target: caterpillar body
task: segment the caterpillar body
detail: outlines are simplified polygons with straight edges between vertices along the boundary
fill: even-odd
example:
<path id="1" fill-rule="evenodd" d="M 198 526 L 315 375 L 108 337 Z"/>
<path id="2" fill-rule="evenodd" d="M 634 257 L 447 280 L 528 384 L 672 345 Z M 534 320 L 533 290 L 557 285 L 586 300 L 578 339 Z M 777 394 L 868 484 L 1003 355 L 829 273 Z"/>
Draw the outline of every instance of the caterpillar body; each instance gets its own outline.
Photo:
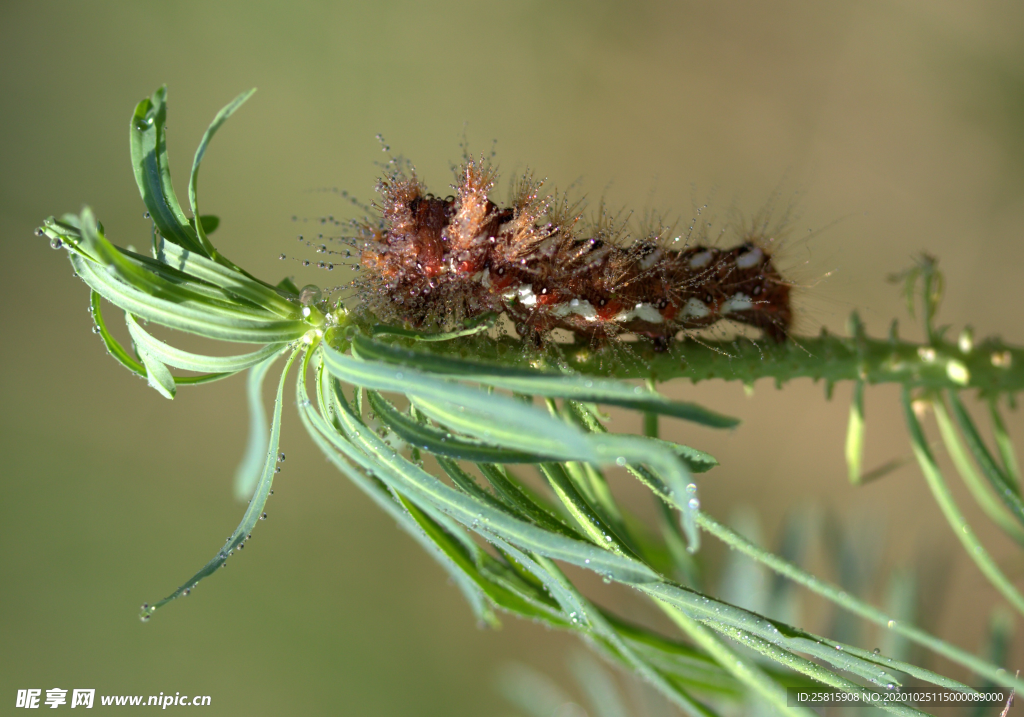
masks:
<path id="1" fill-rule="evenodd" d="M 756 327 L 773 340 L 786 340 L 792 321 L 790 287 L 773 264 L 769 239 L 751 232 L 729 250 L 675 237 L 662 227 L 635 238 L 605 219 L 590 223 L 563 199 L 540 193 L 541 183 L 525 176 L 514 189 L 511 205 L 503 208 L 489 198 L 497 172 L 483 160 L 467 159 L 458 171 L 454 195 L 441 198 L 428 193 L 413 172 L 396 170 L 378 182 L 377 218 L 359 225 L 357 244 L 363 269 L 355 284 L 361 303 L 381 321 L 420 328 L 449 327 L 489 312 L 506 314 L 523 340 L 541 346 L 557 328 L 600 343 L 628 333 L 652 341 L 656 350 L 666 350 L 680 332 L 703 328 L 725 319 Z"/>

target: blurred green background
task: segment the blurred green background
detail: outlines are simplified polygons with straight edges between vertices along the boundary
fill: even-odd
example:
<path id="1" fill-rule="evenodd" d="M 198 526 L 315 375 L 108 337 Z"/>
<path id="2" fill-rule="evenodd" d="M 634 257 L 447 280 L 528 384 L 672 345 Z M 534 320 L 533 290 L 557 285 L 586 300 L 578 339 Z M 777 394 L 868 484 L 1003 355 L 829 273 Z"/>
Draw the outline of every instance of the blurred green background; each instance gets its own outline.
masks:
<path id="1" fill-rule="evenodd" d="M 480 629 L 443 572 L 319 456 L 288 407 L 282 445 L 287 457 L 269 513 L 242 558 L 145 626 L 136 619 L 138 605 L 166 595 L 213 554 L 241 515 L 230 485 L 247 427 L 241 379 L 183 391 L 172 404 L 108 359 L 87 317 L 87 293 L 63 257 L 31 233 L 43 217 L 91 205 L 116 243 L 146 245 L 149 230 L 129 164 L 128 120 L 137 101 L 169 83 L 169 149 L 180 194 L 200 134 L 218 109 L 251 85 L 260 91 L 223 129 L 207 154 L 200 186 L 204 211 L 221 216 L 217 246 L 255 274 L 276 281 L 284 271 L 304 282 L 330 283 L 323 274 L 276 258 L 297 253 L 293 218 L 357 213 L 327 188 L 341 187 L 369 201 L 382 155 L 375 134 L 413 160 L 428 185 L 443 195 L 464 131 L 476 153 L 496 147 L 506 178 L 528 167 L 595 200 L 690 220 L 695 204 L 722 218 L 734 208 L 753 215 L 779 187 L 785 209 L 795 189 L 802 194 L 785 263 L 800 283 L 801 329 L 841 328 L 854 307 L 877 335 L 899 316 L 906 335 L 918 337 L 885 275 L 906 268 L 922 249 L 939 257 L 949 285 L 942 320 L 1024 343 L 1024 6 L 1011 2 L 538 2 L 506 3 L 6 2 L 0 4 L 0 285 L 6 312 L 0 371 L 0 712 L 12 709 L 17 688 L 94 687 L 101 694 L 211 694 L 214 714 L 490 715 L 510 712 L 493 688 L 494 671 L 513 658 L 558 676 L 572 638 L 511 620 L 498 632 Z M 753 503 L 771 537 L 789 507 L 812 503 L 843 516 L 868 515 L 888 525 L 886 564 L 911 563 L 927 548 L 943 556 L 949 585 L 937 626 L 942 635 L 975 650 L 995 594 L 966 561 L 911 466 L 859 490 L 846 485 L 842 451 L 849 386 L 826 403 L 821 387 L 799 381 L 780 393 L 765 382 L 750 398 L 736 384 L 672 385 L 669 390 L 744 419 L 738 431 L 717 435 L 669 426 L 669 435 L 714 453 L 724 465 L 702 480 L 703 504 L 717 517 Z M 893 388 L 869 390 L 867 467 L 909 454 Z M 1020 557 L 968 510 L 1012 577 L 1020 577 Z"/>

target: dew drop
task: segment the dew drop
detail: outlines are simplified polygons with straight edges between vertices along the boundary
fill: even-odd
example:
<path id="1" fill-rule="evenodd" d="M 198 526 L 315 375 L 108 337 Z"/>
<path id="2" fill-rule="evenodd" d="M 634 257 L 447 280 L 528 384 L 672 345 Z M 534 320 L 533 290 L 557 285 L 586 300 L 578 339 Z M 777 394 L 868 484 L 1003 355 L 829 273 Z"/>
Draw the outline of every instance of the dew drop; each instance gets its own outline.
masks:
<path id="1" fill-rule="evenodd" d="M 63 243 L 61 239 L 54 237 L 56 238 L 51 238 L 50 243 L 50 247 L 55 250 L 59 250 L 59 249 L 63 248 Z"/>
<path id="2" fill-rule="evenodd" d="M 322 298 L 322 291 L 315 285 L 309 284 L 302 287 L 299 294 L 299 301 L 304 306 L 309 306 L 318 303 Z"/>
<path id="3" fill-rule="evenodd" d="M 286 260 L 287 257 L 286 254 L 282 253 L 279 257 L 280 260 Z"/>
<path id="4" fill-rule="evenodd" d="M 286 458 L 285 454 L 282 451 L 278 456 L 278 461 L 280 462 L 284 462 Z"/>

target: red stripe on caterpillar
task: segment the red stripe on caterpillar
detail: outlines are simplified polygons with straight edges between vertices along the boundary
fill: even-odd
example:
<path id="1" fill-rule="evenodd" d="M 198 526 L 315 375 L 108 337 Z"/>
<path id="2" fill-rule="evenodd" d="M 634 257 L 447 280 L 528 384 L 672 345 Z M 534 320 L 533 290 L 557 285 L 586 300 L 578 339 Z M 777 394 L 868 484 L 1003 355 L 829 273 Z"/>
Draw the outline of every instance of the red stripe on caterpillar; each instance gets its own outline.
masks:
<path id="1" fill-rule="evenodd" d="M 589 223 L 562 199 L 540 194 L 540 184 L 528 176 L 519 181 L 510 207 L 501 207 L 489 199 L 497 173 L 483 161 L 467 160 L 459 170 L 456 195 L 440 198 L 426 192 L 413 172 L 396 171 L 378 182 L 380 220 L 360 226 L 361 276 L 354 282 L 362 305 L 381 321 L 429 329 L 450 327 L 488 312 L 506 313 L 521 337 L 540 346 L 556 328 L 600 342 L 627 333 L 650 339 L 657 350 L 666 350 L 679 332 L 703 328 L 725 319 L 756 327 L 773 340 L 786 340 L 792 321 L 789 285 L 774 266 L 767 241 L 752 235 L 730 250 L 701 245 L 689 246 L 678 237 L 670 240 L 663 229 L 638 238 L 606 226 L 609 222 Z"/>

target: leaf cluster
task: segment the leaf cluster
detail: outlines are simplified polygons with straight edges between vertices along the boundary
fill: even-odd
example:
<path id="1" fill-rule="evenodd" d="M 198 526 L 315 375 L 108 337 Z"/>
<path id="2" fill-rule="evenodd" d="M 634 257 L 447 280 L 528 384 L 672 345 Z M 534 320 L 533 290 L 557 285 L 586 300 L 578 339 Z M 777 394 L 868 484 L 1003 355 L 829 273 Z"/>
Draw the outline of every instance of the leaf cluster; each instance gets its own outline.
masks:
<path id="1" fill-rule="evenodd" d="M 658 416 L 722 429 L 737 421 L 700 405 L 666 399 L 654 390 L 654 382 L 683 375 L 695 380 L 724 376 L 749 382 L 771 375 L 779 383 L 797 376 L 856 382 L 847 449 L 851 480 L 863 481 L 864 384 L 899 381 L 913 450 L 938 503 L 981 571 L 1021 613 L 1024 602 L 972 533 L 949 494 L 918 420 L 921 406 L 934 408 L 945 444 L 978 501 L 997 524 L 1024 546 L 1024 512 L 1017 462 L 997 408 L 999 398 L 1015 393 L 1024 382 L 1024 354 L 999 342 L 947 344 L 931 325 L 937 283 L 932 264 L 905 281 L 925 280 L 927 344 L 870 339 L 854 316 L 849 339 L 825 335 L 768 348 L 741 341 L 721 346 L 694 344 L 626 366 L 591 346 L 568 345 L 556 356 L 527 354 L 488 332 L 488 321 L 447 335 L 425 335 L 385 325 L 286 281 L 273 285 L 255 278 L 219 253 L 209 238 L 219 221 L 199 214 L 197 189 L 199 166 L 211 137 L 252 92 L 243 93 L 217 115 L 196 151 L 189 183 L 189 217 L 175 197 L 167 162 L 165 88 L 139 103 L 131 120 L 131 154 L 140 193 L 154 224 L 151 257 L 113 245 L 90 210 L 45 222 L 41 232 L 67 251 L 76 274 L 90 287 L 96 328 L 114 358 L 169 399 L 178 388 L 248 372 L 251 438 L 235 482 L 237 494 L 250 501 L 238 526 L 207 564 L 165 599 L 143 607 L 142 619 L 193 589 L 243 547 L 261 518 L 277 472 L 280 430 L 288 376 L 295 370 L 294 393 L 302 424 L 329 460 L 445 567 L 482 623 L 495 624 L 502 611 L 580 633 L 605 656 L 648 680 L 689 715 L 715 715 L 717 702 L 750 694 L 784 714 L 810 714 L 805 708 L 787 704 L 786 688 L 820 684 L 844 691 L 894 690 L 909 679 L 971 693 L 974 688 L 897 658 L 829 639 L 728 603 L 693 587 L 693 559 L 702 531 L 866 621 L 874 622 L 1007 688 L 1021 684 L 994 665 L 890 616 L 741 537 L 701 510 L 694 476 L 718 464 L 708 453 L 657 438 Z M 597 605 L 580 591 L 563 566 L 591 572 L 633 590 L 671 618 L 685 640 L 661 635 Z M 654 530 L 640 524 L 613 494 L 605 470 L 621 467 L 649 490 L 663 518 Z M 223 357 L 186 352 L 150 334 L 146 322 L 220 341 L 259 344 L 253 351 Z M 997 451 L 991 453 L 958 393 L 966 388 L 979 388 L 989 402 Z M 614 406 L 645 415 L 646 436 L 609 433 L 600 406 Z M 111 333 L 102 312 L 104 300 L 124 311 L 131 343 L 127 348 Z M 270 422 L 266 419 L 261 388 L 273 366 L 283 357 Z M 886 702 L 885 709 L 898 714 L 923 714 L 908 703 Z M 533 483 L 522 478 L 523 469 L 537 472 Z M 644 385 L 624 383 L 627 378 L 648 378 Z"/>

